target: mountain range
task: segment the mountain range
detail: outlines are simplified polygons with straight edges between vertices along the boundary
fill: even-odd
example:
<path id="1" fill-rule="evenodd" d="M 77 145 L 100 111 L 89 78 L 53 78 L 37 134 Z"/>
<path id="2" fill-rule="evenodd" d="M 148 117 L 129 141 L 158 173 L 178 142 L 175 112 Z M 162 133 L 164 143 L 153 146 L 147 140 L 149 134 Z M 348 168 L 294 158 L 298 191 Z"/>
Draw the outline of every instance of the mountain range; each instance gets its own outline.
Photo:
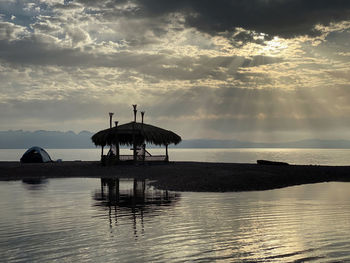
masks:
<path id="1" fill-rule="evenodd" d="M 39 146 L 45 148 L 67 149 L 80 148 L 91 148 L 95 147 L 90 138 L 94 134 L 87 131 L 81 131 L 80 133 L 76 133 L 72 131 L 65 132 L 55 131 L 50 131 L 40 130 L 32 132 L 28 131 L 19 130 L 0 131 L 0 148 L 5 149 L 24 149 L 28 148 L 32 146 Z"/>
<path id="2" fill-rule="evenodd" d="M 34 146 L 39 146 L 45 148 L 68 149 L 75 149 L 93 148 L 95 147 L 91 140 L 92 132 L 86 131 L 82 131 L 78 133 L 71 131 L 66 132 L 38 130 L 33 132 L 20 130 L 11 130 L 7 131 L 0 131 L 0 149 L 25 149 Z M 350 140 L 330 140 L 310 139 L 291 142 L 271 143 L 262 143 L 232 140 L 197 139 L 190 140 L 183 140 L 178 146 L 171 146 L 174 148 L 331 148 L 346 149 L 350 148 Z"/>

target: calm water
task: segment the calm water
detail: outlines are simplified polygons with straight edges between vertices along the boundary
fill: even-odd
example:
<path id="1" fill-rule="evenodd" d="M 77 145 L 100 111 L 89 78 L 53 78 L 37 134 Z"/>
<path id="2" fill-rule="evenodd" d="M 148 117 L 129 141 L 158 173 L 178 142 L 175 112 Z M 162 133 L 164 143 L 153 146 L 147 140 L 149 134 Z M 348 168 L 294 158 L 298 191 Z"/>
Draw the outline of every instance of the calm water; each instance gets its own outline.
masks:
<path id="1" fill-rule="evenodd" d="M 178 193 L 155 190 L 145 182 L 129 180 L 122 180 L 80 179 L 51 179 L 43 181 L 28 181 L 0 182 L 0 261 L 5 262 L 174 262 L 327 262 L 350 262 L 350 183 L 327 183 L 292 187 L 283 189 L 259 192 L 225 193 Z"/>
<path id="2" fill-rule="evenodd" d="M 256 163 L 256 160 L 263 159 L 288 162 L 294 164 L 307 164 L 330 165 L 350 165 L 350 149 L 278 149 L 270 148 L 266 149 L 262 148 L 254 148 L 250 149 L 169 149 L 170 160 L 175 161 L 197 161 L 220 162 L 251 163 Z M 96 148 L 97 149 L 47 149 L 48 152 L 53 160 L 62 159 L 67 161 L 78 160 L 92 161 L 100 159 L 100 149 Z M 0 149 L 0 161 L 18 161 L 26 150 L 10 149 Z M 165 154 L 165 150 L 157 148 L 148 150 L 154 155 Z M 131 151 L 126 149 L 122 149 L 122 154 L 131 154 Z"/>

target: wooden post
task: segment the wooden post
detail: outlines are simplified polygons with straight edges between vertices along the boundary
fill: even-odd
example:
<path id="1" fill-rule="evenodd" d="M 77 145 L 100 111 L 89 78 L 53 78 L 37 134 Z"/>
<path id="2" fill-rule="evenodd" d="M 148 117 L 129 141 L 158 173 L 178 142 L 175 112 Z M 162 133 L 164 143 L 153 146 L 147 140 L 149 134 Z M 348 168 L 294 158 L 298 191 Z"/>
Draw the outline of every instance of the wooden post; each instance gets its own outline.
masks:
<path id="1" fill-rule="evenodd" d="M 170 161 L 169 160 L 168 153 L 168 144 L 164 145 L 166 146 L 166 162 Z"/>
<path id="2" fill-rule="evenodd" d="M 136 144 L 136 140 L 135 129 L 135 121 L 132 125 L 133 129 L 133 160 L 135 164 L 137 160 Z"/>
<path id="3" fill-rule="evenodd" d="M 145 151 L 146 146 L 145 141 L 143 141 L 142 148 L 142 160 L 144 165 L 145 161 L 145 155 L 146 149 Z M 145 111 L 141 111 L 142 123 L 141 121 L 142 125 L 141 123 L 142 127 L 141 125 L 142 131 L 142 136 L 144 136 L 144 129 L 143 131 L 144 124 L 143 126 L 144 121 L 144 117 Z"/>
<path id="4" fill-rule="evenodd" d="M 119 143 L 118 134 L 117 132 L 116 141 L 116 157 L 118 163 L 120 160 L 120 152 Z M 115 127 L 119 126 L 118 125 L 118 121 L 115 121 Z"/>
<path id="5" fill-rule="evenodd" d="M 110 123 L 110 128 L 112 128 L 112 117 L 114 113 L 110 112 L 109 111 Z M 110 153 L 112 150 L 112 143 L 110 146 Z"/>
<path id="6" fill-rule="evenodd" d="M 145 111 L 141 111 L 142 125 L 144 122 L 144 117 Z"/>
<path id="7" fill-rule="evenodd" d="M 136 144 L 135 129 L 136 118 L 137 110 L 137 104 L 136 104 L 131 105 L 133 106 L 134 117 L 134 121 L 132 125 L 133 129 L 133 160 L 135 164 L 137 160 Z"/>
<path id="8" fill-rule="evenodd" d="M 145 160 L 146 150 L 145 147 L 146 149 L 146 145 L 144 142 L 142 145 L 142 159 L 144 164 Z"/>
<path id="9" fill-rule="evenodd" d="M 134 122 L 136 122 L 137 106 L 135 103 L 134 105 L 131 106 L 133 106 L 134 118 Z"/>
<path id="10" fill-rule="evenodd" d="M 112 128 L 112 117 L 114 114 L 115 113 L 109 112 L 110 122 L 110 128 Z"/>

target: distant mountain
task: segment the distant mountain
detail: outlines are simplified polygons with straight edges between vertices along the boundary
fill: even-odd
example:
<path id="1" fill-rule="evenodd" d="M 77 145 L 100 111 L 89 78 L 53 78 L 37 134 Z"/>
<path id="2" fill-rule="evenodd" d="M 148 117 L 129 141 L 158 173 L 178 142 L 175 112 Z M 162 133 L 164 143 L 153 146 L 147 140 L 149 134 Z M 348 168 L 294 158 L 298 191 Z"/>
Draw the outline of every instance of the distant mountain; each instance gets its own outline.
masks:
<path id="1" fill-rule="evenodd" d="M 83 131 L 79 133 L 76 133 L 72 131 L 65 132 L 55 131 L 47 131 L 41 130 L 32 132 L 20 130 L 0 131 L 0 148 L 5 149 L 25 149 L 34 146 L 39 146 L 45 148 L 67 149 L 82 148 L 93 148 L 95 147 L 91 140 L 92 133 L 88 131 Z M 350 140 L 325 140 L 313 139 L 281 143 L 263 143 L 247 142 L 235 140 L 224 140 L 202 139 L 195 139 L 191 140 L 183 140 L 179 145 L 170 147 L 177 148 L 327 148 L 350 149 Z"/>
<path id="2" fill-rule="evenodd" d="M 327 140 L 311 139 L 292 142 L 272 143 L 264 143 L 246 142 L 234 140 L 222 140 L 200 139 L 196 139 L 192 140 L 185 140 L 180 143 L 176 148 L 329 148 L 346 149 L 350 148 L 350 140 Z"/>
<path id="3" fill-rule="evenodd" d="M 311 139 L 307 139 L 309 140 L 304 140 L 293 142 L 276 144 L 276 147 L 285 148 L 330 148 L 345 149 L 350 148 L 350 141 L 348 140 L 329 140 Z"/>
<path id="4" fill-rule="evenodd" d="M 95 147 L 91 140 L 92 133 L 88 131 L 83 131 L 77 134 L 72 131 L 65 132 L 55 131 L 48 131 L 40 130 L 32 132 L 19 130 L 14 131 L 10 130 L 11 131 L 0 131 L 0 148 L 5 149 L 24 149 L 28 148 L 32 146 L 39 146 L 45 148 L 56 148 L 60 149 L 81 148 L 91 148 Z"/>

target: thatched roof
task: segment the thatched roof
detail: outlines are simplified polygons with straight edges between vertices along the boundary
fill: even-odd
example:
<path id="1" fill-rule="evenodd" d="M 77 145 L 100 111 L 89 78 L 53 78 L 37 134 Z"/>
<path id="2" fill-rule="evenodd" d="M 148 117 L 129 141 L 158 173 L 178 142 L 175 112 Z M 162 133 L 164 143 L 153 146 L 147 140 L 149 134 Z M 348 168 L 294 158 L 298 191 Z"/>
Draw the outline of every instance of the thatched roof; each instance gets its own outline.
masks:
<path id="1" fill-rule="evenodd" d="M 151 125 L 143 123 L 134 122 L 130 122 L 119 126 L 103 130 L 100 131 L 93 135 L 91 139 L 96 146 L 104 146 L 118 143 L 122 145 L 133 145 L 133 136 L 135 136 L 136 145 L 140 145 L 144 142 L 149 143 L 156 145 L 168 145 L 173 143 L 178 144 L 182 140 L 180 136 L 171 131 L 167 130 Z"/>

